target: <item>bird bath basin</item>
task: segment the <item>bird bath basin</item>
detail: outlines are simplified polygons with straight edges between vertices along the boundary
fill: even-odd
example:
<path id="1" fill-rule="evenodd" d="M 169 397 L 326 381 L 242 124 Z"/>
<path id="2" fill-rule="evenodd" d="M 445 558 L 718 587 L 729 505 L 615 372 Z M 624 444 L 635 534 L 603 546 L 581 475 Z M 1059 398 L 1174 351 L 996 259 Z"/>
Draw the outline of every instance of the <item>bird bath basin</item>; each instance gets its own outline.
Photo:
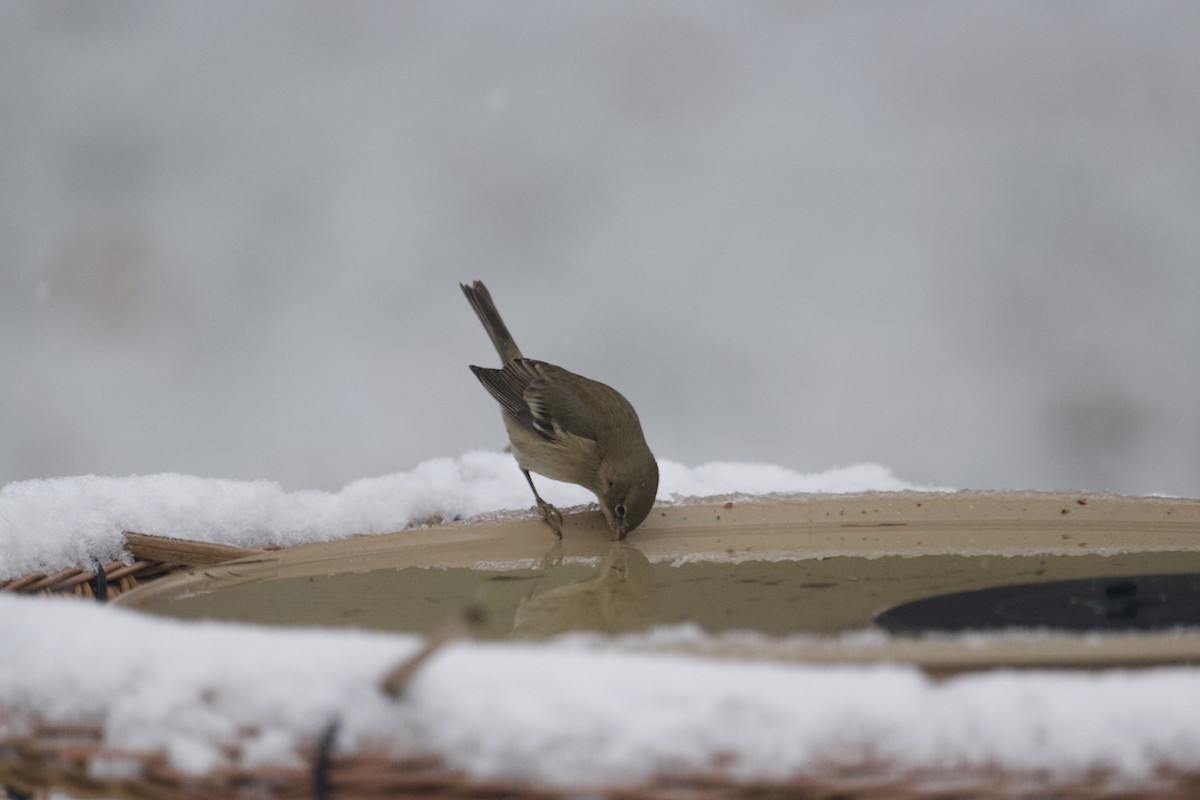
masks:
<path id="1" fill-rule="evenodd" d="M 710 635 L 626 637 L 631 646 L 680 649 L 708 655 L 830 661 L 908 661 L 936 672 L 995 666 L 1126 666 L 1200 662 L 1200 509 L 1198 501 L 1076 494 L 907 492 L 704 500 L 660 507 L 625 542 L 613 543 L 599 512 L 568 513 L 561 545 L 539 520 L 520 517 L 440 526 L 270 552 L 165 578 L 128 593 L 118 603 L 154 614 L 284 625 L 319 625 L 430 633 L 472 608 L 481 612 L 474 634 L 485 638 L 536 638 L 576 631 L 628 634 L 687 623 Z M 966 622 L 946 628 L 945 610 Z M 983 616 L 957 613 L 969 606 Z"/>

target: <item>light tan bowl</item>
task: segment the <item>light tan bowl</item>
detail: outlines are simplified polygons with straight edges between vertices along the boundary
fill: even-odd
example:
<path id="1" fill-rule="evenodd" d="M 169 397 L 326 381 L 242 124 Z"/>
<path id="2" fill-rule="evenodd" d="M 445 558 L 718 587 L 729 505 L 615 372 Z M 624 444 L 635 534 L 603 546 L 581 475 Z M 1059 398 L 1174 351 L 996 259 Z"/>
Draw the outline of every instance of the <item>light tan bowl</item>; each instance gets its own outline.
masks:
<path id="1" fill-rule="evenodd" d="M 117 600 L 122 605 L 161 615 L 296 625 L 332 625 L 428 633 L 470 607 L 485 612 L 476 633 L 489 637 L 534 637 L 583 630 L 620 634 L 691 622 L 711 636 L 624 636 L 619 641 L 628 647 L 680 649 L 713 657 L 747 657 L 829 662 L 907 661 L 937 673 L 993 667 L 1105 667 L 1200 663 L 1200 626 L 1157 632 L 1059 633 L 1039 631 L 923 636 L 886 635 L 872 624 L 877 614 L 902 603 L 936 595 L 1009 584 L 1167 573 L 1200 573 L 1200 501 L 1082 494 L 994 492 L 904 493 L 708 499 L 660 507 L 625 543 L 612 543 L 599 512 L 582 510 L 568 516 L 561 545 L 540 521 L 526 517 L 454 524 L 287 549 L 181 573 L 135 589 Z"/>

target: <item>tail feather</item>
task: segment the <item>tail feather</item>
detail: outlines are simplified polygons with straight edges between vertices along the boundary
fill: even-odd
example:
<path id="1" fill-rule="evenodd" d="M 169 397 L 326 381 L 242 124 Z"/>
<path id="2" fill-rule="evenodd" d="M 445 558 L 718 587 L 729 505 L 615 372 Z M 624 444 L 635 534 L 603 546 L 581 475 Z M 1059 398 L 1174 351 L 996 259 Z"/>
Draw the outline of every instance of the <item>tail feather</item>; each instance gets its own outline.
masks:
<path id="1" fill-rule="evenodd" d="M 477 280 L 470 284 L 460 284 L 461 288 L 484 327 L 500 357 L 503 364 L 523 356 L 498 312 L 487 288 L 482 282 Z"/>

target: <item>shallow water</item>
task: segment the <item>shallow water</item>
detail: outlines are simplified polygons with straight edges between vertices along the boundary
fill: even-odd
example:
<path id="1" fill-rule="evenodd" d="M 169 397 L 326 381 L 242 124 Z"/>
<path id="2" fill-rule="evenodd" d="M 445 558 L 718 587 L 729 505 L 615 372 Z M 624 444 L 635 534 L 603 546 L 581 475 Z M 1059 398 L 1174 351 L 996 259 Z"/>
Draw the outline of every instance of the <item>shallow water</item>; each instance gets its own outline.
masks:
<path id="1" fill-rule="evenodd" d="M 1095 555 L 846 557 L 778 561 L 651 563 L 634 545 L 615 545 L 604 559 L 556 561 L 553 552 L 537 567 L 444 568 L 415 567 L 264 580 L 221 587 L 214 591 L 175 598 L 144 610 L 173 617 L 233 620 L 272 624 L 337 626 L 428 633 L 468 609 L 480 609 L 483 617 L 476 634 L 492 638 L 545 636 L 575 630 L 622 632 L 691 621 L 709 632 L 752 630 L 771 635 L 838 632 L 869 627 L 875 615 L 894 605 L 930 595 L 1015 583 L 1171 572 L 1200 572 L 1200 552 L 1168 552 Z"/>

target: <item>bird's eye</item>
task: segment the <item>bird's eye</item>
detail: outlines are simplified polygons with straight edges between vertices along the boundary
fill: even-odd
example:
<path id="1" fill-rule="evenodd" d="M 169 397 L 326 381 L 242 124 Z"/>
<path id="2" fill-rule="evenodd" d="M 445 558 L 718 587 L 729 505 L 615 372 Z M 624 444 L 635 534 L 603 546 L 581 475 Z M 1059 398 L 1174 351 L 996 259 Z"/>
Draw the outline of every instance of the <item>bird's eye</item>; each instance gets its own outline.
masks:
<path id="1" fill-rule="evenodd" d="M 614 510 L 618 517 L 622 518 L 626 517 L 627 513 L 626 507 L 622 503 L 615 506 Z"/>

